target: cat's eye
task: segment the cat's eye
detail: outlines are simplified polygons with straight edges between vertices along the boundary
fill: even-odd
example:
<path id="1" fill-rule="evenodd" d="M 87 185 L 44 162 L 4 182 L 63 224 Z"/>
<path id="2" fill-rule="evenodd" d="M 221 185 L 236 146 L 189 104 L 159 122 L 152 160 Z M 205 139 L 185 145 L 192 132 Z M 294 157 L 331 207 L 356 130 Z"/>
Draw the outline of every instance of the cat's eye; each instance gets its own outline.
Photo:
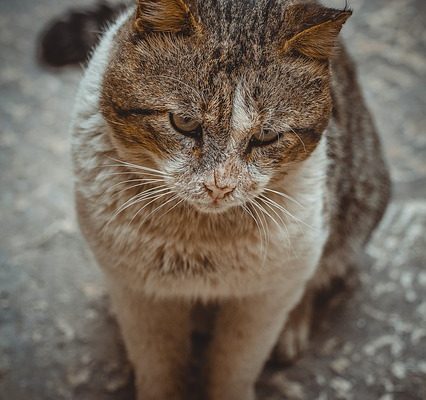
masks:
<path id="1" fill-rule="evenodd" d="M 266 145 L 271 144 L 276 141 L 277 141 L 281 134 L 270 130 L 264 130 L 262 129 L 257 132 L 252 136 L 251 141 L 251 145 L 254 146 L 262 146 Z"/>
<path id="2" fill-rule="evenodd" d="M 201 125 L 197 120 L 188 117 L 184 117 L 176 114 L 170 113 L 169 116 L 171 125 L 176 131 L 182 134 L 190 137 L 197 138 L 201 135 L 202 130 Z"/>

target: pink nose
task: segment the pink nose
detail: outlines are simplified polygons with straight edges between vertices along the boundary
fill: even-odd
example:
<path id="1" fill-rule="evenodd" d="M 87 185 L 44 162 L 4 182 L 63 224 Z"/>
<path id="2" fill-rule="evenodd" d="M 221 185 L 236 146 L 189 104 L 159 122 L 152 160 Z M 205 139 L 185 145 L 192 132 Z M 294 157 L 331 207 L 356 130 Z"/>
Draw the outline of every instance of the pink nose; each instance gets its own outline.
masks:
<path id="1" fill-rule="evenodd" d="M 234 191 L 235 187 L 235 186 L 228 185 L 223 187 L 219 187 L 217 186 L 213 183 L 209 184 L 205 183 L 204 185 L 209 195 L 214 201 L 222 199 L 227 195 L 233 191 Z"/>

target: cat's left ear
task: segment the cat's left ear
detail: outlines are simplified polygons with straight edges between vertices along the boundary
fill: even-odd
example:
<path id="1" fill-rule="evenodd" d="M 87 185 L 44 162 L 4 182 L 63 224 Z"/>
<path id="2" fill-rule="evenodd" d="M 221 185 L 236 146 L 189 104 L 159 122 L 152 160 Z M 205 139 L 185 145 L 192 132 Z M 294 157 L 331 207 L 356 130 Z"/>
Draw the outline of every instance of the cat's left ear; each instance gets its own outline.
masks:
<path id="1" fill-rule="evenodd" d="M 285 15 L 285 24 L 290 27 L 291 33 L 284 42 L 282 49 L 283 53 L 294 52 L 302 54 L 312 59 L 325 60 L 329 59 L 334 53 L 338 35 L 343 25 L 352 14 L 350 9 L 339 10 L 328 8 L 315 4 L 300 5 L 290 6 Z"/>
<path id="2" fill-rule="evenodd" d="M 137 5 L 136 16 L 134 22 L 134 29 L 140 33 L 161 32 L 190 34 L 198 31 L 200 27 L 185 0 L 137 0 Z"/>

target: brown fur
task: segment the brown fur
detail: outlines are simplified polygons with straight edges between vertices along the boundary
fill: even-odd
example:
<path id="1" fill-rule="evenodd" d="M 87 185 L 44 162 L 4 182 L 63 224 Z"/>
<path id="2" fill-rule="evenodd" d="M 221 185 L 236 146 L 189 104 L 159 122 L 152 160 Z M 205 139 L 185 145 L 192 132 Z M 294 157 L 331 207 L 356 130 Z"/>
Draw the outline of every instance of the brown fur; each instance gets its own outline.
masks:
<path id="1" fill-rule="evenodd" d="M 292 37 L 285 41 L 281 51 L 285 52 L 294 51 L 313 59 L 327 60 L 335 53 L 337 37 L 343 25 L 353 12 L 349 10 L 321 9 L 318 5 L 313 4 L 309 5 L 301 5 L 290 7 L 286 14 L 288 23 L 296 21 L 304 21 L 303 30 L 297 33 Z"/>
<path id="2" fill-rule="evenodd" d="M 134 26 L 137 31 L 141 33 L 154 32 L 168 32 L 175 33 L 179 32 L 188 33 L 200 28 L 189 8 L 185 2 L 181 0 L 146 0 L 144 1 L 140 1 L 137 7 L 136 17 L 134 21 Z"/>
<path id="3" fill-rule="evenodd" d="M 105 74 L 101 107 L 106 119 L 111 125 L 114 139 L 119 149 L 126 148 L 127 154 L 118 153 L 131 162 L 138 163 L 154 154 L 162 158 L 183 150 L 179 140 L 173 136 L 159 135 L 157 131 L 164 131 L 168 123 L 165 108 L 179 109 L 190 116 L 204 121 L 204 129 L 219 140 L 222 147 L 226 144 L 220 133 L 228 131 L 230 115 L 222 113 L 231 110 L 233 81 L 253 62 L 247 54 L 247 60 L 241 60 L 240 55 L 235 55 L 235 67 L 230 76 L 226 76 L 226 63 L 221 67 L 217 64 L 216 53 L 224 46 L 214 36 L 209 40 L 200 38 L 197 34 L 172 40 L 167 36 L 149 35 L 135 46 L 136 36 L 130 25 L 126 24 L 116 38 L 118 44 Z M 279 141 L 279 146 L 259 148 L 246 152 L 247 159 L 261 163 L 267 159 L 267 165 L 287 164 L 305 159 L 315 148 L 328 121 L 331 111 L 331 96 L 328 89 L 329 69 L 321 61 L 296 58 L 291 55 L 283 56 L 286 62 L 282 71 L 274 71 L 276 65 L 270 62 L 276 58 L 281 45 L 280 39 L 274 47 L 259 54 L 255 51 L 251 52 L 260 69 L 252 76 L 246 74 L 247 86 L 252 90 L 257 89 L 260 94 L 254 105 L 259 123 L 253 126 L 252 130 L 245 133 L 244 147 L 253 133 L 263 123 L 274 122 L 271 129 L 288 131 L 285 139 Z M 116 105 L 121 109 L 147 108 L 159 111 L 149 116 L 128 115 L 120 118 L 115 109 Z M 288 74 L 294 81 L 289 89 L 278 92 L 280 75 L 276 72 Z M 295 128 L 288 129 L 279 125 L 279 115 L 267 115 L 273 109 L 283 110 L 278 112 Z M 192 150 L 194 154 L 210 152 L 208 144 L 204 143 L 204 149 L 200 147 L 201 143 L 196 143 Z M 217 72 L 217 82 L 209 87 L 205 86 L 216 68 L 220 68 Z M 190 74 L 202 60 L 207 69 L 198 71 L 197 75 Z M 173 71 L 174 57 L 179 57 L 179 71 Z M 164 93 L 172 93 L 173 102 L 163 99 Z M 152 96 L 147 100 L 142 94 L 148 90 Z M 306 133 L 298 134 L 297 128 L 307 128 Z M 258 80 L 258 72 L 267 78 L 262 82 Z M 157 78 L 158 74 L 167 79 L 160 84 Z M 297 113 L 287 114 L 285 109 L 298 110 Z M 140 88 L 134 87 L 136 81 L 140 81 Z M 142 68 L 144 81 L 139 77 Z M 185 82 L 185 86 L 180 86 L 179 81 Z M 133 18 L 138 19 L 138 14 Z"/>

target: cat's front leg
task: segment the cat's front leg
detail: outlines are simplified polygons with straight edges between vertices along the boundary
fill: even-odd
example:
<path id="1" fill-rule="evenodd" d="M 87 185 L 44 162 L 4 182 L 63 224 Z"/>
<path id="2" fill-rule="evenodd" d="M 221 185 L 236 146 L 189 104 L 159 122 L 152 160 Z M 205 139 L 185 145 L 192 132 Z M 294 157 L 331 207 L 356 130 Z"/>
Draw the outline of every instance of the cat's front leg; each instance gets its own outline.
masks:
<path id="1" fill-rule="evenodd" d="M 185 381 L 190 351 L 190 304 L 179 300 L 167 300 L 153 299 L 126 289 L 116 284 L 111 284 L 110 289 L 111 297 L 116 316 L 119 323 L 130 360 L 134 366 L 137 395 L 137 400 L 185 400 Z"/>
<path id="2" fill-rule="evenodd" d="M 280 333 L 290 310 L 299 299 L 303 290 L 303 285 L 297 285 L 290 289 L 270 292 L 248 298 L 229 300 L 222 305 L 218 313 L 212 342 L 208 354 L 207 380 L 208 400 L 255 400 L 254 384 Z"/>

